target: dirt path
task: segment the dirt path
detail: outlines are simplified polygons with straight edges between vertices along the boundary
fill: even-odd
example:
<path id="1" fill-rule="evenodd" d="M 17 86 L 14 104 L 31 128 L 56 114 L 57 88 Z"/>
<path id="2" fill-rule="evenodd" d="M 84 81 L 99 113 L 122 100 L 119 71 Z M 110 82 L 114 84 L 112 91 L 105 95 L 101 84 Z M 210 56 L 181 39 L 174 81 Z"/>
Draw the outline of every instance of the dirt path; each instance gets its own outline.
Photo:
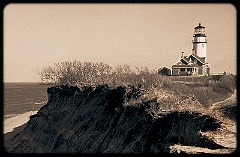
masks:
<path id="1" fill-rule="evenodd" d="M 217 102 L 212 104 L 210 108 L 208 109 L 212 110 L 212 112 L 214 117 L 222 122 L 221 127 L 214 131 L 200 132 L 202 135 L 206 136 L 210 139 L 211 139 L 218 144 L 223 146 L 226 148 L 224 149 L 218 149 L 214 150 L 206 148 L 191 146 L 185 146 L 177 144 L 170 147 L 170 150 L 173 151 L 180 153 L 180 152 L 184 152 L 190 154 L 206 153 L 215 154 L 226 154 L 233 153 L 237 146 L 236 142 L 237 140 L 236 133 L 237 135 L 236 121 L 230 119 L 226 116 L 224 115 L 223 110 L 227 107 L 231 105 L 236 105 L 236 90 L 235 90 L 232 96 L 222 101 Z"/>
<path id="2" fill-rule="evenodd" d="M 211 138 L 217 143 L 227 148 L 232 149 L 236 149 L 236 139 L 237 141 L 236 134 L 237 134 L 236 121 L 230 119 L 226 116 L 225 116 L 223 112 L 224 110 L 225 109 L 230 106 L 236 105 L 236 101 L 237 99 L 236 95 L 237 91 L 235 90 L 231 97 L 219 102 L 217 102 L 211 105 L 210 109 L 214 111 L 215 111 L 215 115 L 217 115 L 217 117 L 221 117 L 218 119 L 222 122 L 221 126 L 222 127 L 217 130 L 212 132 L 209 132 L 203 133 L 207 136 Z"/>
<path id="3" fill-rule="evenodd" d="M 228 98 L 222 101 L 217 102 L 212 104 L 209 109 L 213 110 L 214 109 L 215 110 L 220 108 L 225 107 L 230 103 L 236 101 L 236 88 L 235 90 L 231 97 Z"/>
<path id="4" fill-rule="evenodd" d="M 220 120 L 222 123 L 220 128 L 214 131 L 205 132 L 201 132 L 201 134 L 206 136 L 212 139 L 218 144 L 223 146 L 227 148 L 226 149 L 217 151 L 216 153 L 226 153 L 230 151 L 231 152 L 235 150 L 237 145 L 236 144 L 236 140 L 237 140 L 236 136 L 237 132 L 236 125 L 236 121 L 230 119 L 226 116 L 225 116 L 223 112 L 224 110 L 225 109 L 230 106 L 236 105 L 236 100 L 237 100 L 236 96 L 237 91 L 235 90 L 233 94 L 228 98 L 222 101 L 217 102 L 212 104 L 210 108 L 209 109 L 213 111 L 213 115 L 215 115 L 214 117 Z"/>

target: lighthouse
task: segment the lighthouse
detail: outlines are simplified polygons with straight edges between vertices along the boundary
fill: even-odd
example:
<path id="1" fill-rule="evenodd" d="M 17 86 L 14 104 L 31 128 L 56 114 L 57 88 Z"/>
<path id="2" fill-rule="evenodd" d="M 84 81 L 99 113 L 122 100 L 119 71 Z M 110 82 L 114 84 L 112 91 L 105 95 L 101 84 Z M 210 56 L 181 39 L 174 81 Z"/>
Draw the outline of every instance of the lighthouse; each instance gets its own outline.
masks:
<path id="1" fill-rule="evenodd" d="M 192 52 L 189 56 L 185 56 L 183 51 L 180 60 L 175 63 L 172 67 L 172 75 L 177 76 L 206 76 L 210 75 L 210 65 L 207 63 L 206 58 L 206 46 L 207 42 L 206 38 L 205 27 L 201 25 L 201 23 L 199 23 L 199 25 L 194 28 L 193 40 L 192 41 L 193 45 Z"/>
<path id="2" fill-rule="evenodd" d="M 195 29 L 193 37 L 193 48 L 192 53 L 197 56 L 203 58 L 206 62 L 206 44 L 207 44 L 205 31 L 205 27 L 201 25 L 201 23 L 199 23 L 199 25 L 194 28 Z"/>

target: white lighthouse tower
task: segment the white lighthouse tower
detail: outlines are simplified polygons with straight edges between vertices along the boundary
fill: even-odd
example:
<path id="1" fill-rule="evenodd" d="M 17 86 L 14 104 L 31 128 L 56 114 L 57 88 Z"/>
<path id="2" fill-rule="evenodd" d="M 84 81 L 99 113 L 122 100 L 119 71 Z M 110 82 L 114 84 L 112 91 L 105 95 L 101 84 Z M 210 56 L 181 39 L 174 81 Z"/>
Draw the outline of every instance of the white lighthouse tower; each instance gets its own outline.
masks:
<path id="1" fill-rule="evenodd" d="M 192 52 L 193 54 L 199 56 L 197 57 L 205 58 L 205 62 L 206 60 L 206 45 L 207 41 L 206 40 L 205 28 L 203 25 L 202 27 L 200 22 L 199 24 L 200 25 L 196 27 L 193 29 L 195 29 L 193 37 L 194 37 L 193 42 L 193 52 Z"/>

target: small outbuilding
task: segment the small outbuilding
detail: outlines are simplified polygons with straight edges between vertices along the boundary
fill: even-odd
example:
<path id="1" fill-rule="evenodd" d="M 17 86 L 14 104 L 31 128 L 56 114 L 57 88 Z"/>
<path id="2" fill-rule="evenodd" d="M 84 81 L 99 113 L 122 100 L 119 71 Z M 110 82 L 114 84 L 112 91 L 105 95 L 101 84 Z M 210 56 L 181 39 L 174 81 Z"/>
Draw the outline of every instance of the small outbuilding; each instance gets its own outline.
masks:
<path id="1" fill-rule="evenodd" d="M 166 67 L 162 67 L 158 69 L 157 68 L 157 73 L 161 75 L 167 76 L 171 76 L 171 69 L 170 69 Z"/>

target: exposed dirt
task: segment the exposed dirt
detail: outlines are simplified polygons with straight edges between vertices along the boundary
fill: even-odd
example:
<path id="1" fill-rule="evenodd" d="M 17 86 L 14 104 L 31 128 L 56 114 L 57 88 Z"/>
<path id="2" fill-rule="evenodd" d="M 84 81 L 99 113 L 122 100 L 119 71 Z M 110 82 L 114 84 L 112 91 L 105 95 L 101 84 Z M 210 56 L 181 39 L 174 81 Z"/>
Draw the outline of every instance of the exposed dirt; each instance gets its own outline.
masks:
<path id="1" fill-rule="evenodd" d="M 233 140 L 226 141 L 222 143 L 220 137 L 210 135 L 219 133 L 222 138 L 224 133 L 229 136 L 229 130 L 234 129 L 234 125 L 229 129 L 229 123 L 215 118 L 214 115 L 204 115 L 200 113 L 190 112 L 170 112 L 156 118 L 151 115 L 148 111 L 149 106 L 157 102 L 150 100 L 136 106 L 123 106 L 124 102 L 133 99 L 133 95 L 126 92 L 126 88 L 120 87 L 113 89 L 106 86 L 90 87 L 85 87 L 81 89 L 77 87 L 60 86 L 62 87 L 53 87 L 48 89 L 49 99 L 48 103 L 39 110 L 36 115 L 31 116 L 29 121 L 24 129 L 13 137 L 5 141 L 4 145 L 7 152 L 16 153 L 109 153 L 178 153 L 180 146 L 198 147 L 200 153 L 203 147 L 219 154 L 218 150 L 231 152 L 236 147 Z M 180 152 L 188 152 L 182 148 Z"/>
<path id="2" fill-rule="evenodd" d="M 209 108 L 209 109 L 213 110 L 217 110 L 225 108 L 229 106 L 233 103 L 236 103 L 236 95 L 237 91 L 235 89 L 234 92 L 231 97 L 228 98 L 222 101 L 217 102 L 212 104 Z"/>
<path id="3" fill-rule="evenodd" d="M 221 127 L 213 131 L 209 131 L 205 132 L 201 131 L 199 132 L 200 134 L 205 136 L 209 139 L 211 139 L 216 143 L 220 145 L 226 147 L 223 149 L 218 149 L 214 150 L 207 148 L 197 147 L 187 146 L 176 144 L 172 146 L 170 146 L 171 151 L 169 152 L 174 153 L 179 153 L 200 154 L 206 153 L 221 154 L 227 154 L 232 153 L 236 150 L 237 146 L 236 142 L 237 140 L 236 116 L 236 90 L 235 90 L 232 96 L 222 101 L 213 104 L 208 108 L 213 111 L 212 112 L 213 117 L 214 117 L 220 121 L 221 121 Z"/>

